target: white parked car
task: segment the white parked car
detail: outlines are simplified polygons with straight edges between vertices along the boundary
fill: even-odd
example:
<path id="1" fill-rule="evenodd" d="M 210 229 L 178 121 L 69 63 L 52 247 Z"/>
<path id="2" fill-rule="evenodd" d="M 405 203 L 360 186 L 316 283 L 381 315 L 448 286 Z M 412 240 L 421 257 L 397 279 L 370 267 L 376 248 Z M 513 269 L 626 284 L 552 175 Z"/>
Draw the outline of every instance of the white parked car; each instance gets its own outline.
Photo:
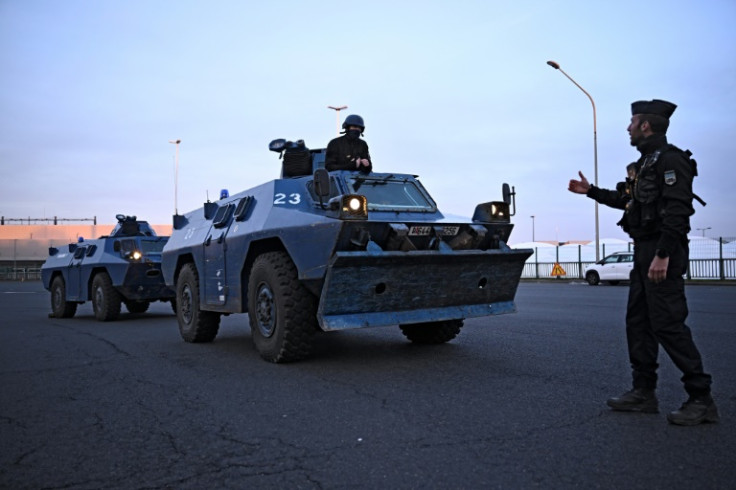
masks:
<path id="1" fill-rule="evenodd" d="M 584 270 L 584 276 L 587 282 L 591 285 L 597 285 L 602 281 L 606 281 L 614 286 L 621 281 L 630 279 L 630 273 L 633 267 L 634 256 L 633 252 L 617 252 L 608 256 L 596 263 L 588 266 Z"/>

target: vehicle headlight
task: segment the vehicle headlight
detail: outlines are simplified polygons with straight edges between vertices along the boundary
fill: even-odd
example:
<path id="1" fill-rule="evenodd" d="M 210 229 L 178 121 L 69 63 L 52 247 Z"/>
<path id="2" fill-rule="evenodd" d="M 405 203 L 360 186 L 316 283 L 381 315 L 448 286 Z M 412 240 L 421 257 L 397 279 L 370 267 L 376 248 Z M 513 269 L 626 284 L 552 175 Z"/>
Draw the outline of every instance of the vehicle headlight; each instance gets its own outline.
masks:
<path id="1" fill-rule="evenodd" d="M 347 207 L 349 212 L 355 212 L 359 211 L 362 207 L 363 206 L 363 202 L 360 198 L 356 197 L 350 197 L 347 202 Z"/>
<path id="2" fill-rule="evenodd" d="M 129 260 L 136 261 L 140 260 L 142 258 L 142 254 L 139 250 L 134 250 L 132 251 L 127 252 L 124 254 L 124 258 Z"/>
<path id="3" fill-rule="evenodd" d="M 491 202 L 491 217 L 492 221 L 504 221 L 508 222 L 510 218 L 509 208 L 509 204 L 502 201 L 497 201 Z"/>
<path id="4" fill-rule="evenodd" d="M 494 201 L 492 202 L 478 204 L 473 216 L 473 221 L 478 222 L 484 222 L 488 223 L 493 222 L 501 222 L 510 223 L 510 207 L 508 203 L 501 201 Z"/>
<path id="5" fill-rule="evenodd" d="M 331 199 L 330 204 L 331 209 L 337 209 L 339 212 L 339 218 L 344 219 L 366 219 L 368 215 L 366 196 L 354 194 L 347 194 Z"/>

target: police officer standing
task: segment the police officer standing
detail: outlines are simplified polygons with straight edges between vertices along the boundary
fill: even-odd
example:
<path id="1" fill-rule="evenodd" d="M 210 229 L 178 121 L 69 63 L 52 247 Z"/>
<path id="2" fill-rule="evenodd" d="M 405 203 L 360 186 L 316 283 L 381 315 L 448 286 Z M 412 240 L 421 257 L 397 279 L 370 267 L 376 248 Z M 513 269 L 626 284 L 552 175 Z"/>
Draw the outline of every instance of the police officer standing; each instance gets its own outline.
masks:
<path id="1" fill-rule="evenodd" d="M 569 191 L 584 194 L 602 204 L 625 211 L 619 224 L 634 240 L 634 264 L 631 277 L 626 319 L 626 330 L 633 380 L 632 389 L 618 397 L 609 399 L 607 403 L 613 410 L 650 413 L 658 413 L 656 393 L 659 344 L 683 373 L 682 380 L 689 397 L 680 409 L 667 414 L 668 422 L 680 425 L 695 425 L 704 422 L 718 422 L 719 415 L 711 394 L 711 376 L 704 372 L 702 360 L 685 320 L 688 314 L 683 277 L 688 265 L 689 248 L 687 234 L 690 230 L 689 217 L 694 213 L 692 183 L 698 171 L 689 154 L 667 143 L 666 132 L 676 105 L 665 100 L 650 100 L 632 103 L 632 117 L 628 129 L 632 146 L 636 146 L 642 157 L 629 167 L 629 178 L 618 184 L 615 191 L 595 187 L 579 172 L 580 180 L 570 179 Z"/>
<path id="2" fill-rule="evenodd" d="M 365 125 L 361 116 L 357 115 L 348 115 L 342 125 L 344 135 L 331 140 L 327 146 L 325 160 L 325 167 L 328 171 L 337 170 L 358 170 L 365 173 L 369 173 L 372 169 L 372 164 L 367 143 L 359 138 L 365 130 Z"/>

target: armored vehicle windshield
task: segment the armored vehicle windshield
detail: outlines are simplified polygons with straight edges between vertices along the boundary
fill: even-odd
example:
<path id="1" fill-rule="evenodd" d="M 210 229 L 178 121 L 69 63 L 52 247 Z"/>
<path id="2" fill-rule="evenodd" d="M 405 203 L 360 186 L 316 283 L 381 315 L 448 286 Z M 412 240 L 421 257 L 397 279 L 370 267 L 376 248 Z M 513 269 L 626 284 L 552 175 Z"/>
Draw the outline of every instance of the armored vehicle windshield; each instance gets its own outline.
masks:
<path id="1" fill-rule="evenodd" d="M 435 203 L 417 180 L 407 175 L 396 175 L 392 174 L 384 175 L 379 174 L 375 175 L 353 175 L 346 179 L 350 191 L 356 194 L 360 194 L 366 197 L 369 210 L 378 211 L 398 211 L 435 212 L 437 208 Z"/>

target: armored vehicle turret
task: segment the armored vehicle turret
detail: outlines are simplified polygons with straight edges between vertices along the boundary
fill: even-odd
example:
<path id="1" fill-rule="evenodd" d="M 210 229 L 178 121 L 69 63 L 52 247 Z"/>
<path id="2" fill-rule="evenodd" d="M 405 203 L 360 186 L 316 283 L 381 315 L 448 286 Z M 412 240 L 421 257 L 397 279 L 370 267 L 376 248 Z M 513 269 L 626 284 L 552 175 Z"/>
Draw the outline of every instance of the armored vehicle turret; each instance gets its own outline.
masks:
<path id="1" fill-rule="evenodd" d="M 78 305 L 91 299 L 95 316 L 98 320 L 107 321 L 117 319 L 123 302 L 130 313 L 144 313 L 152 301 L 174 302 L 174 291 L 165 285 L 161 271 L 161 253 L 169 237 L 158 236 L 146 221 L 140 221 L 134 216 L 126 216 L 121 214 L 116 216 L 118 222 L 109 235 L 89 240 L 80 239 L 64 248 L 50 247 L 49 256 L 41 268 L 41 274 L 44 287 L 51 292 L 52 317 L 67 318 L 74 316 Z"/>
<path id="2" fill-rule="evenodd" d="M 162 271 L 166 284 L 176 291 L 177 317 L 181 335 L 186 342 L 210 342 L 216 338 L 221 314 L 248 313 L 253 344 L 264 359 L 275 362 L 293 361 L 308 356 L 316 332 L 364 327 L 397 325 L 411 342 L 429 344 L 448 342 L 459 333 L 464 319 L 515 312 L 514 298 L 523 267 L 532 250 L 513 250 L 506 245 L 513 227 L 510 221 L 513 193 L 504 183 L 504 199 L 477 205 L 472 219 L 446 219 L 415 175 L 392 173 L 327 172 L 324 167 L 325 150 L 305 150 L 304 145 L 275 140 L 270 149 L 281 152 L 293 149 L 301 154 L 283 158 L 289 165 L 281 175 L 290 175 L 229 196 L 186 214 L 174 216 L 174 231 L 163 252 Z"/>

